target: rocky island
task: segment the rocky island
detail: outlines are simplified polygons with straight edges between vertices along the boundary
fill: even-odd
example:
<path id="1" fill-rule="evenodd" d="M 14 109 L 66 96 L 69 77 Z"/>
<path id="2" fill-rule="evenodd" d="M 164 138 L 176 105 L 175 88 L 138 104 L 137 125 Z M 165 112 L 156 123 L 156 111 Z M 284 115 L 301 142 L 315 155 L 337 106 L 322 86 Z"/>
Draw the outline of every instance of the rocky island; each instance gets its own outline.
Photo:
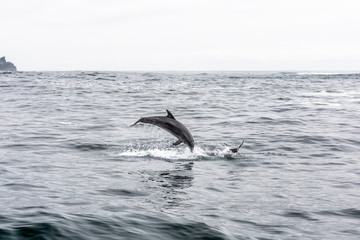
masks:
<path id="1" fill-rule="evenodd" d="M 11 62 L 7 62 L 5 59 L 5 57 L 1 57 L 0 60 L 0 71 L 17 71 L 17 70 L 16 66 L 12 63 Z"/>

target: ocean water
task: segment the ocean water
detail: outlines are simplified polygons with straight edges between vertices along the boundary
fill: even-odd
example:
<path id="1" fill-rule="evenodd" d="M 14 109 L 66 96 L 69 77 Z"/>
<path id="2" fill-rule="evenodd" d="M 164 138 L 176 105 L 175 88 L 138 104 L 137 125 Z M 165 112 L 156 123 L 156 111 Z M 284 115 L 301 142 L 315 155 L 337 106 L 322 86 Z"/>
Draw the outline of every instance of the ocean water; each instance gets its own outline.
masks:
<path id="1" fill-rule="evenodd" d="M 267 72 L 77 72 L 21 72 L 0 74 L 0 239 L 157 239 L 217 239 L 360 239 L 360 73 Z M 195 140 L 195 148 L 192 154 L 185 145 L 171 146 L 177 140 L 164 130 L 149 125 L 129 126 L 143 116 L 166 115 L 165 109 L 169 109 L 175 117 L 189 129 Z M 244 145 L 237 154 L 228 154 L 229 148 L 238 146 L 244 139 Z"/>

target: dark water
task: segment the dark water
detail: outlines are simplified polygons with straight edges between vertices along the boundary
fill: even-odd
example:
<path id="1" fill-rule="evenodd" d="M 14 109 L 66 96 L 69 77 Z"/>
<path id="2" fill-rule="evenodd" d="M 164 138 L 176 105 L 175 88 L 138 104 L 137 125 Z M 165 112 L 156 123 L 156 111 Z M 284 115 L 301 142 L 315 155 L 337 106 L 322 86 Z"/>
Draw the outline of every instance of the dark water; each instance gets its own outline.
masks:
<path id="1" fill-rule="evenodd" d="M 196 73 L 192 72 L 160 73 L 103 72 L 20 72 L 0 74 L 0 239 L 215 239 L 360 239 L 360 73 L 262 73 L 230 72 Z M 142 116 L 166 115 L 165 109 L 169 109 L 177 119 L 186 125 L 192 133 L 196 142 L 194 153 L 190 152 L 185 145 L 171 146 L 176 139 L 166 132 L 153 126 L 128 127 Z M 231 156 L 227 154 L 228 149 L 239 144 L 242 140 L 246 141 L 239 153 Z"/>

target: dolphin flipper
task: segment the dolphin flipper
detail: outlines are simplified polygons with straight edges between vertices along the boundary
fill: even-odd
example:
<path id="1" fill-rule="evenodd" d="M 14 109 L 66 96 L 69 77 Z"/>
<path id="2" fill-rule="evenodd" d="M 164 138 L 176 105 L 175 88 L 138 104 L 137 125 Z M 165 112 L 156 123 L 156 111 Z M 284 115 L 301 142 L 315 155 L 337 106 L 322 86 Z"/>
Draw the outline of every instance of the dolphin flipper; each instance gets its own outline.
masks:
<path id="1" fill-rule="evenodd" d="M 184 142 L 181 140 L 179 140 L 174 143 L 172 144 L 175 146 L 179 145 L 180 144 Z"/>
<path id="2" fill-rule="evenodd" d="M 239 149 L 240 149 L 244 142 L 243 140 L 242 142 L 237 148 L 233 148 L 229 150 L 233 153 L 237 153 Z"/>

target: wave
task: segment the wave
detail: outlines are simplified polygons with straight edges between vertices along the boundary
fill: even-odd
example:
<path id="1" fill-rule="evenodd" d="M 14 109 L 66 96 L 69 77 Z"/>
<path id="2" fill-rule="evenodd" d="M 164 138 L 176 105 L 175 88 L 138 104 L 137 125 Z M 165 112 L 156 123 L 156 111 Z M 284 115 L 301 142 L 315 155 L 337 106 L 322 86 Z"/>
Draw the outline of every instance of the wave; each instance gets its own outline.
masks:
<path id="1" fill-rule="evenodd" d="M 93 143 L 81 143 L 77 144 L 69 144 L 70 146 L 70 148 L 76 149 L 82 151 L 96 151 L 105 150 L 109 148 L 110 146 L 109 144 Z"/>
<path id="2" fill-rule="evenodd" d="M 360 74 L 360 72 L 356 71 L 351 71 L 347 72 L 297 72 L 297 74 L 301 74 L 314 75 L 345 75 L 356 74 Z"/>
<path id="3" fill-rule="evenodd" d="M 324 211 L 318 212 L 319 215 L 334 216 L 345 217 L 357 219 L 360 219 L 360 210 L 355 208 L 346 208 L 348 209 L 344 209 L 337 211 Z"/>
<path id="4" fill-rule="evenodd" d="M 0 220 L 4 220 L 8 223 L 6 227 L 0 223 L 0 239 L 18 240 L 33 239 L 43 240 L 48 239 L 60 240 L 67 239 L 77 239 L 81 240 L 98 239 L 163 239 L 208 239 L 219 240 L 228 239 L 224 234 L 201 222 L 185 221 L 180 222 L 170 218 L 166 218 L 159 216 L 150 216 L 139 214 L 130 214 L 120 217 L 111 217 L 105 218 L 90 214 L 84 215 L 51 216 L 45 213 L 37 213 L 38 217 L 44 219 L 30 222 L 28 220 L 12 219 L 0 216 Z"/>

